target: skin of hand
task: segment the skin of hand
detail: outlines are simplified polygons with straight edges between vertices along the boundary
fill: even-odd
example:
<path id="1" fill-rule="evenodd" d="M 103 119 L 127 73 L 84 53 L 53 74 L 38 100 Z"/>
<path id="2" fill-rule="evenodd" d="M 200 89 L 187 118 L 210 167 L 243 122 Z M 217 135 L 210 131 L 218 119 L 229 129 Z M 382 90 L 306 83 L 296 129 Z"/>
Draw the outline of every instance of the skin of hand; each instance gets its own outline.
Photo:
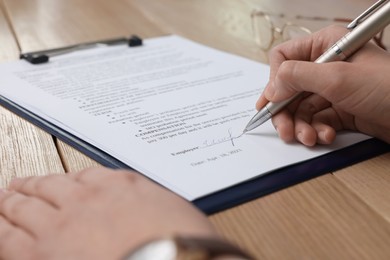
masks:
<path id="1" fill-rule="evenodd" d="M 151 239 L 170 236 L 177 234 L 182 235 L 216 237 L 218 236 L 206 217 L 189 203 L 183 199 L 136 173 L 123 170 L 111 170 L 103 168 L 94 168 L 75 173 L 64 175 L 52 175 L 13 180 L 8 190 L 0 193 L 0 259 L 119 259 L 137 246 Z"/>
<path id="2" fill-rule="evenodd" d="M 348 30 L 339 26 L 330 26 L 307 37 L 289 41 L 274 48 L 270 53 L 270 76 L 268 84 L 256 104 L 257 109 L 262 108 L 268 101 L 279 102 L 288 98 L 298 92 L 305 92 L 304 96 L 291 104 L 285 109 L 273 117 L 272 121 L 281 139 L 287 142 L 297 140 L 305 145 L 310 146 L 317 144 L 329 144 L 333 142 L 336 136 L 336 132 L 344 129 L 358 131 L 378 138 L 390 143 L 390 54 L 386 51 L 371 43 L 367 44 L 346 61 L 317 64 L 312 62 L 317 58 L 345 34 Z"/>

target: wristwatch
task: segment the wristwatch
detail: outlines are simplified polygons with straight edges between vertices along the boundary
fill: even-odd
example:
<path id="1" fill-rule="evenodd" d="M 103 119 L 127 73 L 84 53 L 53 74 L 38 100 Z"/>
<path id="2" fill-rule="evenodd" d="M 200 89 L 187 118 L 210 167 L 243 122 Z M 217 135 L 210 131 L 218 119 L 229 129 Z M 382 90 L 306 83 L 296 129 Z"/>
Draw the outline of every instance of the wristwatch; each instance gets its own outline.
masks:
<path id="1" fill-rule="evenodd" d="M 194 237 L 174 236 L 176 237 L 158 239 L 150 241 L 140 246 L 127 255 L 123 260 L 200 260 L 223 259 L 235 259 L 248 260 L 255 259 L 237 247 L 234 246 L 229 243 L 216 238 L 206 238 Z"/>

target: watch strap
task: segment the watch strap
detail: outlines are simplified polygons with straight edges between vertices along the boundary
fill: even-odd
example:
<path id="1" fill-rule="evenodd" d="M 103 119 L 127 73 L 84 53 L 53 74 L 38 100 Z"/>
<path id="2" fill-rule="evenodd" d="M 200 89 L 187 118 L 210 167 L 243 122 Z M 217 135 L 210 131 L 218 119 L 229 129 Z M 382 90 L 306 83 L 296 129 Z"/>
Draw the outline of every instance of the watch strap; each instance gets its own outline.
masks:
<path id="1" fill-rule="evenodd" d="M 158 259 L 177 260 L 200 260 L 223 259 L 228 258 L 226 259 L 247 260 L 252 260 L 254 258 L 236 246 L 235 246 L 228 242 L 218 238 L 206 237 L 174 236 L 176 237 L 158 239 L 147 242 L 138 247 L 125 257 L 123 260 L 143 260 L 156 255 L 161 256 L 161 253 L 153 252 L 157 249 L 155 245 L 160 245 L 158 250 L 161 250 L 161 244 L 171 249 L 167 251 L 172 251 L 172 246 L 174 249 L 174 254 L 169 254 L 169 257 L 163 257 Z"/>

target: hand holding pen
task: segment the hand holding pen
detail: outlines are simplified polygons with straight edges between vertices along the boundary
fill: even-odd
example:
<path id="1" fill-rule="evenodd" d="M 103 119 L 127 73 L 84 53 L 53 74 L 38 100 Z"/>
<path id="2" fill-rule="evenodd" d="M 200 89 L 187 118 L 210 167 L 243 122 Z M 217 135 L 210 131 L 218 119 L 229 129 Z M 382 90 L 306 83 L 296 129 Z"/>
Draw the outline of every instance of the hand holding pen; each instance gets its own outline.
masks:
<path id="1" fill-rule="evenodd" d="M 371 44 L 364 45 L 370 39 L 390 22 L 390 2 L 381 0 L 381 8 L 358 25 L 351 32 L 339 27 L 330 27 L 314 34 L 307 38 L 295 40 L 278 46 L 272 53 L 270 57 L 271 71 L 270 82 L 258 102 L 258 108 L 264 107 L 267 103 L 267 109 L 277 109 L 266 113 L 268 118 L 273 116 L 273 122 L 281 138 L 286 141 L 296 139 L 306 145 L 311 146 L 317 143 L 331 143 L 335 137 L 335 132 L 344 129 L 357 130 L 378 137 L 390 143 L 390 60 L 389 53 Z M 261 124 L 261 116 L 253 119 L 248 126 L 245 131 L 249 131 Z M 314 62 L 304 62 L 298 60 L 312 61 L 323 53 L 325 49 L 341 38 L 336 45 L 329 49 L 319 58 Z M 340 62 L 324 63 L 328 61 L 343 60 L 349 57 L 348 62 Z M 288 110 L 277 113 L 283 108 L 288 105 Z M 289 105 L 294 99 L 298 100 Z M 284 104 L 280 102 L 287 100 Z"/>

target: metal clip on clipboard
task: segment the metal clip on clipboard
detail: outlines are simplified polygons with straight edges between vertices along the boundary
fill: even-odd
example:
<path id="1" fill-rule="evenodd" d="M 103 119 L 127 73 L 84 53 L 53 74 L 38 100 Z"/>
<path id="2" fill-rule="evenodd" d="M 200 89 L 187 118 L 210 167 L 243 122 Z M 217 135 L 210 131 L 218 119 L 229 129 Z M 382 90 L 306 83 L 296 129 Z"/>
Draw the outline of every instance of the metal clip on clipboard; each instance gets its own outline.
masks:
<path id="1" fill-rule="evenodd" d="M 78 44 L 64 47 L 47 50 L 27 53 L 23 53 L 20 55 L 20 59 L 24 59 L 33 64 L 40 64 L 49 62 L 50 57 L 61 55 L 80 50 L 98 47 L 103 46 L 113 46 L 126 44 L 130 47 L 142 46 L 143 42 L 141 38 L 135 35 L 133 35 L 128 38 L 122 38 L 112 39 L 94 42 Z"/>

